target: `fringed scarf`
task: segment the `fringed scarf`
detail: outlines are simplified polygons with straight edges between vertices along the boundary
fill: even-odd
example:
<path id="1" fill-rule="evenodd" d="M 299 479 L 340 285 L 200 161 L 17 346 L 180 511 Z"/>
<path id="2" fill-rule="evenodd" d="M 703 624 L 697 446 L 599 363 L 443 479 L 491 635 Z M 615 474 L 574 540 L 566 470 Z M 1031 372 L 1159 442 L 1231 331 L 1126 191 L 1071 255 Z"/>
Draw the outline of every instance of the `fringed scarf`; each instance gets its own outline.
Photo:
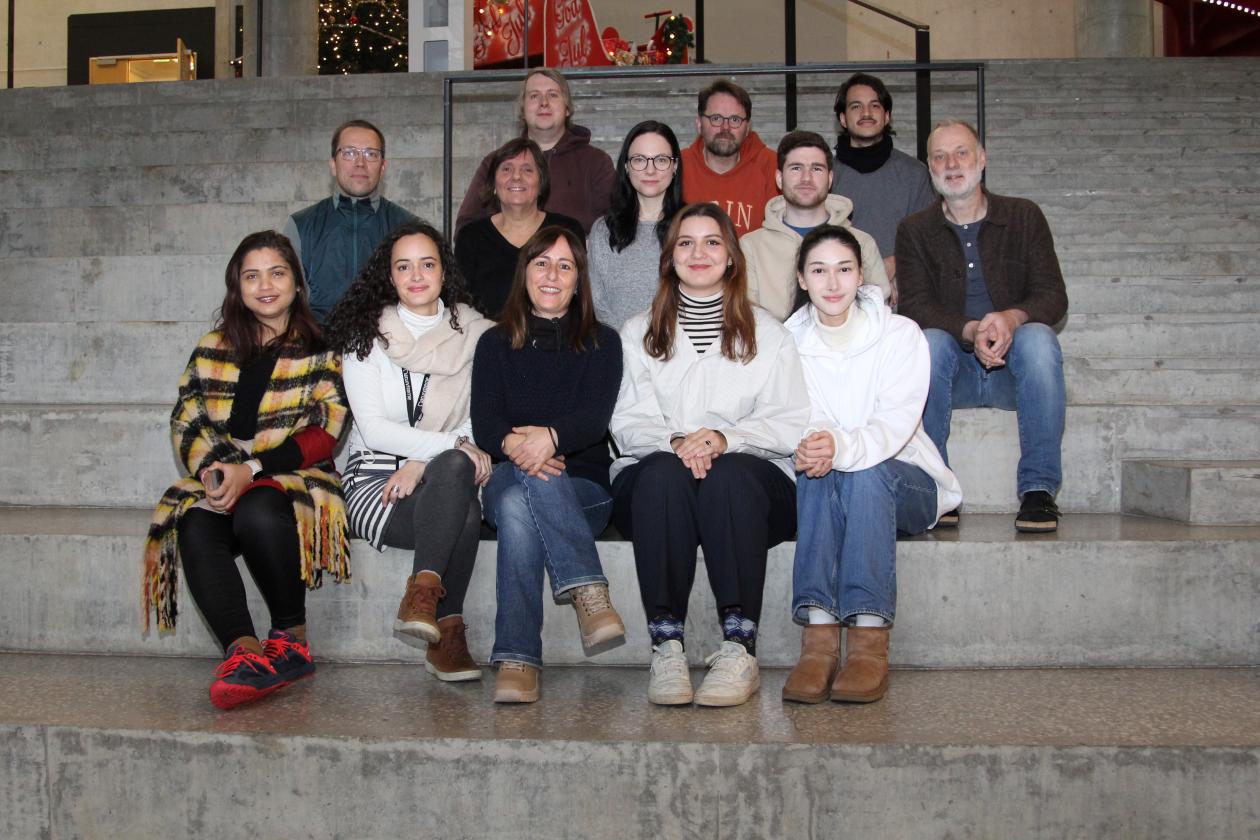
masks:
<path id="1" fill-rule="evenodd" d="M 145 631 L 150 627 L 150 612 L 156 614 L 159 630 L 172 630 L 176 626 L 179 558 L 177 530 L 182 515 L 205 496 L 203 484 L 195 477 L 213 462 L 242 463 L 251 456 L 233 442 L 227 427 L 240 372 L 218 330 L 203 337 L 193 352 L 179 385 L 179 397 L 171 415 L 172 444 L 189 475 L 168 488 L 154 511 L 145 545 L 142 587 Z M 347 417 L 347 403 L 341 383 L 339 357 L 332 351 L 310 355 L 294 347 L 282 347 L 259 409 L 253 453 L 272 450 L 300 428 L 319 427 L 336 439 Z M 311 589 L 321 585 L 324 572 L 332 574 L 337 582 L 349 581 L 349 530 L 339 478 L 330 461 L 311 468 L 268 476 L 266 481 L 283 489 L 293 506 L 300 540 L 301 578 Z"/>

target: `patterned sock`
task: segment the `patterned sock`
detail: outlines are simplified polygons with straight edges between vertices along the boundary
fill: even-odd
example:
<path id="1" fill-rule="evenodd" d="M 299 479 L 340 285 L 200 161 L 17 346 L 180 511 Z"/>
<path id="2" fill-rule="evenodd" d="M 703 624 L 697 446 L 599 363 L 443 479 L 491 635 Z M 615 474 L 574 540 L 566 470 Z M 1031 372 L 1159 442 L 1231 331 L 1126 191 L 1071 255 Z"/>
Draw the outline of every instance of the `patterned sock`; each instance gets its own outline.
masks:
<path id="1" fill-rule="evenodd" d="M 648 620 L 648 627 L 652 646 L 656 647 L 666 641 L 673 640 L 684 643 L 684 627 L 683 623 L 667 613 Z"/>
<path id="2" fill-rule="evenodd" d="M 738 607 L 724 609 L 722 617 L 723 635 L 725 641 L 735 642 L 745 647 L 750 655 L 756 655 L 756 637 L 757 623 L 744 616 Z"/>

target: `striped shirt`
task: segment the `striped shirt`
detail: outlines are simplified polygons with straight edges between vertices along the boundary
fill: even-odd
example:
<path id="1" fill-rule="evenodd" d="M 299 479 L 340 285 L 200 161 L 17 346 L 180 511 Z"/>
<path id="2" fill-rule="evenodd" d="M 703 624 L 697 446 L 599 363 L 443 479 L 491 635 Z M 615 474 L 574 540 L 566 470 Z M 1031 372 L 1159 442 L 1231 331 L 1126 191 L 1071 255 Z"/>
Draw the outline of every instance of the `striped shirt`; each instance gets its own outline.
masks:
<path id="1" fill-rule="evenodd" d="M 721 337 L 723 322 L 723 293 L 706 298 L 693 298 L 680 291 L 679 323 L 697 353 L 703 355 L 710 346 Z"/>

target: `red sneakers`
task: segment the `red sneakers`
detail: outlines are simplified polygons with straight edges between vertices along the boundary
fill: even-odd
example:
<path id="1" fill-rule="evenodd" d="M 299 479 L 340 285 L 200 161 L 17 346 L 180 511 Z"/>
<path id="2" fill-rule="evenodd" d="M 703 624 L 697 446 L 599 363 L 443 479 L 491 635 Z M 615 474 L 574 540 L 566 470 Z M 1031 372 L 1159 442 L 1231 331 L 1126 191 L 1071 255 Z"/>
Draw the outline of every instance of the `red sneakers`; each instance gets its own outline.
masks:
<path id="1" fill-rule="evenodd" d="M 263 656 L 249 652 L 242 646 L 238 645 L 229 652 L 228 656 L 216 669 L 216 681 L 210 686 L 210 700 L 219 709 L 227 710 L 259 699 L 282 687 L 285 683 L 268 660 Z"/>

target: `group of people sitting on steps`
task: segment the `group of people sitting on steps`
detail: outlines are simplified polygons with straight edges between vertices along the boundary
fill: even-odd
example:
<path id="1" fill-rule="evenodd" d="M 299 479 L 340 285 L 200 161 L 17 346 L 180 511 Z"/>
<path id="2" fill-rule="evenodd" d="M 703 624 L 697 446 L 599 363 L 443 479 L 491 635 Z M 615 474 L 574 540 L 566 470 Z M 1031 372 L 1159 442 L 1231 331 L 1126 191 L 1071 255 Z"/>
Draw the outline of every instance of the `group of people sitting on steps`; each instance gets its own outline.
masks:
<path id="1" fill-rule="evenodd" d="M 595 539 L 611 524 L 631 543 L 651 651 L 648 699 L 655 704 L 725 706 L 745 703 L 759 688 L 757 645 L 768 550 L 796 536 L 791 615 L 803 628 L 800 659 L 782 688 L 785 700 L 872 702 L 887 692 L 889 635 L 896 611 L 896 536 L 958 524 L 962 491 L 945 455 L 952 407 L 993 406 L 1018 412 L 1018 531 L 1055 531 L 1065 399 L 1060 351 L 1053 327 L 1066 312 L 1066 293 L 1046 220 L 1034 203 L 991 193 L 981 184 L 987 154 L 970 124 L 946 120 L 930 133 L 928 168 L 892 147 L 891 95 L 879 79 L 858 73 L 841 86 L 834 108 L 842 130 L 834 150 L 815 132 L 791 131 L 772 152 L 751 129 L 752 103 L 743 87 L 721 80 L 699 92 L 695 141 L 684 150 L 667 124 L 644 120 L 628 131 L 615 163 L 574 122 L 569 85 L 555 70 L 537 69 L 521 86 L 521 134 L 482 160 L 461 207 L 454 242 L 380 195 L 386 138 L 374 125 L 355 119 L 334 132 L 329 163 L 334 195 L 241 242 L 228 263 L 219 321 L 191 353 L 171 419 L 173 445 L 188 474 L 166 490 L 154 515 L 145 549 L 144 608 L 167 630 L 176 624 L 179 567 L 199 611 L 226 652 L 209 694 L 220 709 L 255 700 L 315 671 L 306 632 L 305 590 L 349 575 L 349 537 L 414 552 L 393 631 L 427 645 L 425 668 L 442 681 L 476 680 L 482 673 L 468 652 L 463 611 L 484 521 L 496 530 L 495 702 L 533 702 L 540 696 L 544 573 L 554 600 L 571 604 L 588 654 L 620 641 L 626 630 L 612 601 Z M 684 633 L 700 547 L 723 639 L 698 687 L 691 682 Z M 259 638 L 234 559 L 242 555 L 270 613 L 271 630 Z M 332 458 L 348 424 L 342 470 Z"/>

